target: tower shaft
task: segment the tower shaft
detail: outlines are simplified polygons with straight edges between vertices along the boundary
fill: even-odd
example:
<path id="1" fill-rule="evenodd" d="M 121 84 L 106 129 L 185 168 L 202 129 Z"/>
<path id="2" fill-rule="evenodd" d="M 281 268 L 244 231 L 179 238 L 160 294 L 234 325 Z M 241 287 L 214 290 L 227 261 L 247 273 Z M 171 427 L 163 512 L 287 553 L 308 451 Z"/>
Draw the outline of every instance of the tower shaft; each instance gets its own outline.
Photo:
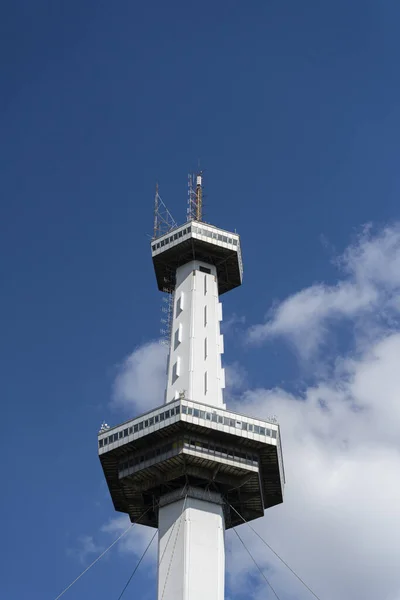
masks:
<path id="1" fill-rule="evenodd" d="M 219 494 L 207 494 L 211 499 L 206 500 L 207 495 L 203 490 L 192 489 L 190 494 L 159 508 L 158 600 L 224 600 L 224 578 L 225 560 L 224 537 L 224 520 L 222 500 Z M 186 490 L 182 490 L 182 497 Z M 164 503 L 161 497 L 160 504 Z"/>
<path id="2" fill-rule="evenodd" d="M 217 271 L 215 266 L 203 261 L 193 260 L 178 268 L 175 275 L 176 282 L 173 309 L 173 315 L 168 364 L 168 376 L 165 400 L 166 404 L 183 396 L 204 404 L 224 409 L 223 392 L 225 385 L 224 371 L 221 366 L 221 355 L 223 351 L 223 338 L 220 332 L 220 322 L 222 318 L 222 305 L 219 301 Z M 159 509 L 159 551 L 158 600 L 224 600 L 225 551 L 224 538 L 225 526 L 221 496 L 192 487 L 190 494 Z M 160 499 L 161 505 L 168 500 L 168 495 Z M 188 490 L 184 489 L 180 492 L 188 494 Z M 217 496 L 217 502 L 209 500 Z"/>
<path id="3" fill-rule="evenodd" d="M 223 351 L 223 337 L 220 332 L 220 322 L 222 318 L 222 305 L 219 301 L 217 272 L 215 266 L 202 261 L 193 260 L 178 268 L 176 272 L 176 282 L 168 366 L 168 376 L 165 399 L 167 403 L 182 396 L 217 407 L 225 408 L 223 401 L 223 390 L 225 386 L 225 375 L 221 365 L 221 355 Z"/>

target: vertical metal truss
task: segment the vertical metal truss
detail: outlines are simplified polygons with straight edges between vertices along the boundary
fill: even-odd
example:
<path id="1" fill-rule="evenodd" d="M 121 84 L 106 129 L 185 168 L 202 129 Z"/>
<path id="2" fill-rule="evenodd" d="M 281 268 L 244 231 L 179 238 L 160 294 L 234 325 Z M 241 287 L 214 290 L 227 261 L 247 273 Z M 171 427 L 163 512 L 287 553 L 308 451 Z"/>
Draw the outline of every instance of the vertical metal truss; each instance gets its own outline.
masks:
<path id="1" fill-rule="evenodd" d="M 164 279 L 163 291 L 164 295 L 162 299 L 161 313 L 160 342 L 164 345 L 169 346 L 171 335 L 173 313 L 174 291 L 174 274 L 171 270 Z M 154 205 L 154 217 L 153 240 L 169 232 L 178 226 L 159 194 L 158 183 L 156 186 Z"/>
<path id="2" fill-rule="evenodd" d="M 195 182 L 195 178 L 194 174 L 188 174 L 188 198 L 187 217 L 187 221 L 196 220 L 196 195 L 194 187 Z"/>
<path id="3" fill-rule="evenodd" d="M 161 344 L 169 347 L 172 333 L 173 312 L 174 302 L 174 291 L 173 274 L 171 270 L 167 277 L 164 277 L 164 285 L 162 290 L 164 294 L 162 299 L 161 314 L 160 342 Z"/>
<path id="4" fill-rule="evenodd" d="M 190 174 L 188 176 L 188 197 L 187 220 L 189 221 L 193 220 L 202 221 L 203 211 L 203 200 L 202 177 L 202 173 L 201 171 L 196 174 L 198 175 Z"/>
<path id="5" fill-rule="evenodd" d="M 156 188 L 154 206 L 154 217 L 153 236 L 153 240 L 167 233 L 178 226 L 177 223 L 169 211 L 167 207 L 160 197 L 157 183 Z"/>

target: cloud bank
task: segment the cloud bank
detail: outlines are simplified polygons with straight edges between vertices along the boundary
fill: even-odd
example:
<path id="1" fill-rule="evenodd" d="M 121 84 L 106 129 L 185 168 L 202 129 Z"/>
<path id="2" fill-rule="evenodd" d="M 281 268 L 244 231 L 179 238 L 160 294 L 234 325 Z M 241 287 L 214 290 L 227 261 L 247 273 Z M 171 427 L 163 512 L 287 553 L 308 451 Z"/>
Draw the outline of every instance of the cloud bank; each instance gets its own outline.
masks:
<path id="1" fill-rule="evenodd" d="M 163 403 L 166 379 L 166 367 L 167 349 L 157 341 L 152 341 L 137 348 L 119 365 L 118 372 L 113 385 L 113 398 L 112 402 L 114 406 L 130 413 L 143 412 Z"/>
<path id="2" fill-rule="evenodd" d="M 252 342 L 261 342 L 276 337 L 281 336 L 292 343 L 301 358 L 308 360 L 322 347 L 327 336 L 340 321 L 351 321 L 365 335 L 379 327 L 398 322 L 400 305 L 398 295 L 400 287 L 400 225 L 396 224 L 372 235 L 371 228 L 365 228 L 354 243 L 335 261 L 343 277 L 334 285 L 318 283 L 293 294 L 268 312 L 266 320 L 249 328 L 248 339 Z"/>

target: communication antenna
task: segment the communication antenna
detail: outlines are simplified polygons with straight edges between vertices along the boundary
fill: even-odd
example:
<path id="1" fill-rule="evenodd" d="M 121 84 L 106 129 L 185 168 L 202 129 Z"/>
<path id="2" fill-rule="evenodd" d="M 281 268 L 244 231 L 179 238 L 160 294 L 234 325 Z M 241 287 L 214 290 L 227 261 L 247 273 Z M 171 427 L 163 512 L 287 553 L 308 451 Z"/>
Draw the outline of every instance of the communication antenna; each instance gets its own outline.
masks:
<path id="1" fill-rule="evenodd" d="M 169 346 L 172 333 L 174 298 L 175 287 L 174 282 L 174 275 L 173 270 L 167 269 L 163 281 L 163 286 L 162 290 L 163 294 L 161 308 L 160 341 L 162 345 Z"/>
<path id="2" fill-rule="evenodd" d="M 202 171 L 198 171 L 197 175 L 191 174 L 188 175 L 188 206 L 187 213 L 188 221 L 196 220 L 198 221 L 202 221 L 203 211 L 203 200 L 202 177 Z"/>
<path id="3" fill-rule="evenodd" d="M 161 316 L 161 325 L 160 329 L 161 339 L 161 343 L 168 346 L 170 342 L 172 322 L 174 291 L 174 275 L 173 271 L 167 269 L 164 277 L 162 291 L 165 293 L 162 299 Z M 156 187 L 154 203 L 154 215 L 153 240 L 166 234 L 178 226 L 175 220 L 159 195 L 159 187 L 157 182 Z"/>
<path id="4" fill-rule="evenodd" d="M 159 194 L 159 188 L 157 182 L 156 187 L 154 206 L 154 217 L 153 236 L 153 240 L 167 233 L 178 226 L 177 223 L 173 217 L 165 204 L 161 198 Z"/>

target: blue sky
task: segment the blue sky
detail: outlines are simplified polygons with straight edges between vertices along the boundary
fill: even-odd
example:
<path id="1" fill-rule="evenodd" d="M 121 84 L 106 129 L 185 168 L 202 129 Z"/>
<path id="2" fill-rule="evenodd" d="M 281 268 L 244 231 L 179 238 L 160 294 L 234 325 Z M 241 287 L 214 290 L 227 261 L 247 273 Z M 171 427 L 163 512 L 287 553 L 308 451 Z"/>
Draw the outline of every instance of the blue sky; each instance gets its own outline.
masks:
<path id="1" fill-rule="evenodd" d="M 2 592 L 7 600 L 54 598 L 125 524 L 112 510 L 97 456 L 96 435 L 103 418 L 114 424 L 161 400 L 163 357 L 156 344 L 160 326 L 160 298 L 152 271 L 149 242 L 155 181 L 175 218 L 182 223 L 186 213 L 186 176 L 200 162 L 205 171 L 205 219 L 242 234 L 245 285 L 224 297 L 224 314 L 227 321 L 225 363 L 230 374 L 230 403 L 254 413 L 273 410 L 281 420 L 287 469 L 287 502 L 263 519 L 270 540 L 324 600 L 380 597 L 389 600 L 400 599 L 400 577 L 381 558 L 389 548 L 396 554 L 398 531 L 389 526 L 398 516 L 398 391 L 400 232 L 398 158 L 400 154 L 399 5 L 395 0 L 336 2 L 261 1 L 224 3 L 71 1 L 67 3 L 17 0 L 1 5 L 0 146 L 2 216 L 0 220 L 1 394 L 5 422 L 1 439 L 3 484 L 0 502 L 3 518 Z M 138 532 L 70 590 L 65 599 L 113 598 L 122 588 L 148 532 Z M 267 592 L 229 538 L 227 599 L 238 600 Z M 250 539 L 285 600 L 307 597 L 287 573 Z M 155 598 L 155 575 L 150 557 L 131 585 L 130 597 Z M 349 551 L 349 530 L 359 543 Z M 381 549 L 374 530 L 383 532 Z M 156 382 L 146 396 L 147 381 Z"/>

